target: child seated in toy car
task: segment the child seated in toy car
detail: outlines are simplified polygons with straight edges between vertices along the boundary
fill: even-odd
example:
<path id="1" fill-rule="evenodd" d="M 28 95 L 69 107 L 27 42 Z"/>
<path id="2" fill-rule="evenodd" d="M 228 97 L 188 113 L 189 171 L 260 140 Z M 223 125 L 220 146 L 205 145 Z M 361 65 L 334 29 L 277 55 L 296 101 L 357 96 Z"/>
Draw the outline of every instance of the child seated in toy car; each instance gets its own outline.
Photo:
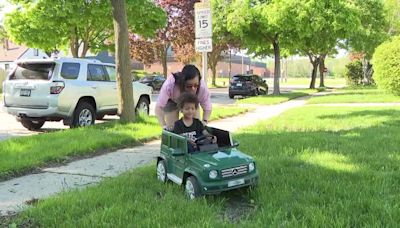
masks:
<path id="1" fill-rule="evenodd" d="M 194 117 L 198 109 L 199 103 L 197 96 L 193 94 L 187 93 L 183 93 L 179 98 L 178 103 L 178 107 L 183 116 L 182 118 L 175 122 L 172 132 L 183 136 L 188 139 L 188 151 L 193 152 L 199 149 L 198 146 L 200 144 L 207 144 L 211 143 L 216 144 L 217 138 L 209 133 L 203 123 L 198 119 Z M 202 143 L 198 142 L 202 140 Z"/>

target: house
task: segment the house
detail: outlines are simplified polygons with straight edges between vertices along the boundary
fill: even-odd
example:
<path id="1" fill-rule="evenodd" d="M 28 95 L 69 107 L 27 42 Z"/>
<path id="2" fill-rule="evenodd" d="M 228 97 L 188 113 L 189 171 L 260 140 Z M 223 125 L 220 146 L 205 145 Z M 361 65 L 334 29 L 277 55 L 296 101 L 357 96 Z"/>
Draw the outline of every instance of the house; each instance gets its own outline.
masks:
<path id="1" fill-rule="evenodd" d="M 29 48 L 25 46 L 19 45 L 17 45 L 6 39 L 3 43 L 2 47 L 0 47 L 0 68 L 6 71 L 6 72 L 14 66 L 14 61 L 18 59 L 34 58 L 41 59 L 45 58 L 49 58 L 49 56 L 44 52 L 38 49 L 33 48 Z"/>

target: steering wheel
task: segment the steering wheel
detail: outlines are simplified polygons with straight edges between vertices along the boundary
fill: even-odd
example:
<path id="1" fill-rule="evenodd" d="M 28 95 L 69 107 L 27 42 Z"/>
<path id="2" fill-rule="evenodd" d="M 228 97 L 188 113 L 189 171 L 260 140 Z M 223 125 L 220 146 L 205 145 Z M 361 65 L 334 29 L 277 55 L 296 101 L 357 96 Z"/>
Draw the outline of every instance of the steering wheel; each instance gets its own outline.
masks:
<path id="1" fill-rule="evenodd" d="M 212 144 L 213 142 L 213 137 L 215 136 L 207 136 L 203 135 L 201 136 L 195 140 L 196 145 L 205 145 Z"/>

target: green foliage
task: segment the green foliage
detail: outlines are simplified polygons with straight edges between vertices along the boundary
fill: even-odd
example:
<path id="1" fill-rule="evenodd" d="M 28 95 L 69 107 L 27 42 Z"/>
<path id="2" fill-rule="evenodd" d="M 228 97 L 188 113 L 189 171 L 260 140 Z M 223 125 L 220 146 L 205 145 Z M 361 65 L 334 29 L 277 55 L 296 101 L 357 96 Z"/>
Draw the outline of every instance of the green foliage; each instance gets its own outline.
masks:
<path id="1" fill-rule="evenodd" d="M 387 39 L 387 22 L 385 19 L 385 14 L 384 5 L 382 0 L 355 0 L 355 9 L 357 13 L 359 20 L 359 26 L 358 26 L 352 30 L 348 37 L 348 44 L 353 51 L 363 53 L 366 59 L 371 59 L 373 53 L 376 47 L 380 44 Z"/>
<path id="2" fill-rule="evenodd" d="M 374 78 L 378 86 L 396 95 L 400 96 L 400 36 L 396 36 L 390 41 L 384 43 L 377 48 L 373 56 Z"/>
<path id="3" fill-rule="evenodd" d="M 400 2 L 397 0 L 385 0 L 384 3 L 385 3 L 386 17 L 386 18 L 388 22 L 388 34 L 392 36 L 399 35 L 400 33 Z"/>
<path id="4" fill-rule="evenodd" d="M 80 46 L 85 45 L 93 52 L 106 49 L 106 41 L 110 41 L 113 35 L 113 25 L 110 1 L 89 1 L 85 0 L 67 1 L 45 0 L 32 1 L 18 0 L 12 1 L 16 3 L 20 6 L 5 17 L 5 25 L 8 33 L 13 41 L 17 43 L 22 43 L 28 46 L 42 49 L 48 51 L 70 47 L 72 52 L 77 51 Z M 150 36 L 154 34 L 155 30 L 161 27 L 165 24 L 165 13 L 150 0 L 129 0 L 127 3 L 127 13 L 129 28 L 139 34 Z"/>
<path id="5" fill-rule="evenodd" d="M 349 63 L 346 65 L 345 76 L 346 81 L 347 85 L 352 85 L 350 86 L 359 85 L 362 83 L 363 76 L 363 72 L 362 65 L 361 61 L 357 60 Z"/>

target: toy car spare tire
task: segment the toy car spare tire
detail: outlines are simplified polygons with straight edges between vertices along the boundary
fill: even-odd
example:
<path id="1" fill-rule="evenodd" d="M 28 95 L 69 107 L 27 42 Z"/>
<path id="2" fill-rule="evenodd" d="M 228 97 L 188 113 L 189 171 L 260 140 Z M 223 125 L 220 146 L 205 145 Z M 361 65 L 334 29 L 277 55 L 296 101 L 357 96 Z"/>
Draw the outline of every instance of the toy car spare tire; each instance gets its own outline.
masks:
<path id="1" fill-rule="evenodd" d="M 21 123 L 23 126 L 24 127 L 29 130 L 33 131 L 38 130 L 44 125 L 45 121 L 43 120 L 35 120 L 21 119 Z"/>
<path id="2" fill-rule="evenodd" d="M 157 167 L 157 179 L 164 183 L 167 182 L 168 178 L 167 180 L 167 169 L 166 164 L 164 160 L 160 160 L 159 162 L 158 160 Z"/>
<path id="3" fill-rule="evenodd" d="M 96 117 L 95 111 L 91 104 L 88 104 L 90 103 L 84 101 L 80 101 L 77 106 L 75 110 L 74 115 L 73 121 L 71 127 L 82 127 L 92 125 L 95 123 L 95 115 Z"/>
<path id="4" fill-rule="evenodd" d="M 191 176 L 186 179 L 185 188 L 186 196 L 187 194 L 188 198 L 192 200 L 201 196 L 201 193 L 199 185 L 197 180 L 196 177 L 192 176 Z"/>
<path id="5" fill-rule="evenodd" d="M 138 102 L 136 107 L 135 111 L 137 115 L 140 114 L 150 115 L 149 114 L 149 109 L 150 111 L 149 103 L 148 99 L 144 97 L 141 97 Z"/>

